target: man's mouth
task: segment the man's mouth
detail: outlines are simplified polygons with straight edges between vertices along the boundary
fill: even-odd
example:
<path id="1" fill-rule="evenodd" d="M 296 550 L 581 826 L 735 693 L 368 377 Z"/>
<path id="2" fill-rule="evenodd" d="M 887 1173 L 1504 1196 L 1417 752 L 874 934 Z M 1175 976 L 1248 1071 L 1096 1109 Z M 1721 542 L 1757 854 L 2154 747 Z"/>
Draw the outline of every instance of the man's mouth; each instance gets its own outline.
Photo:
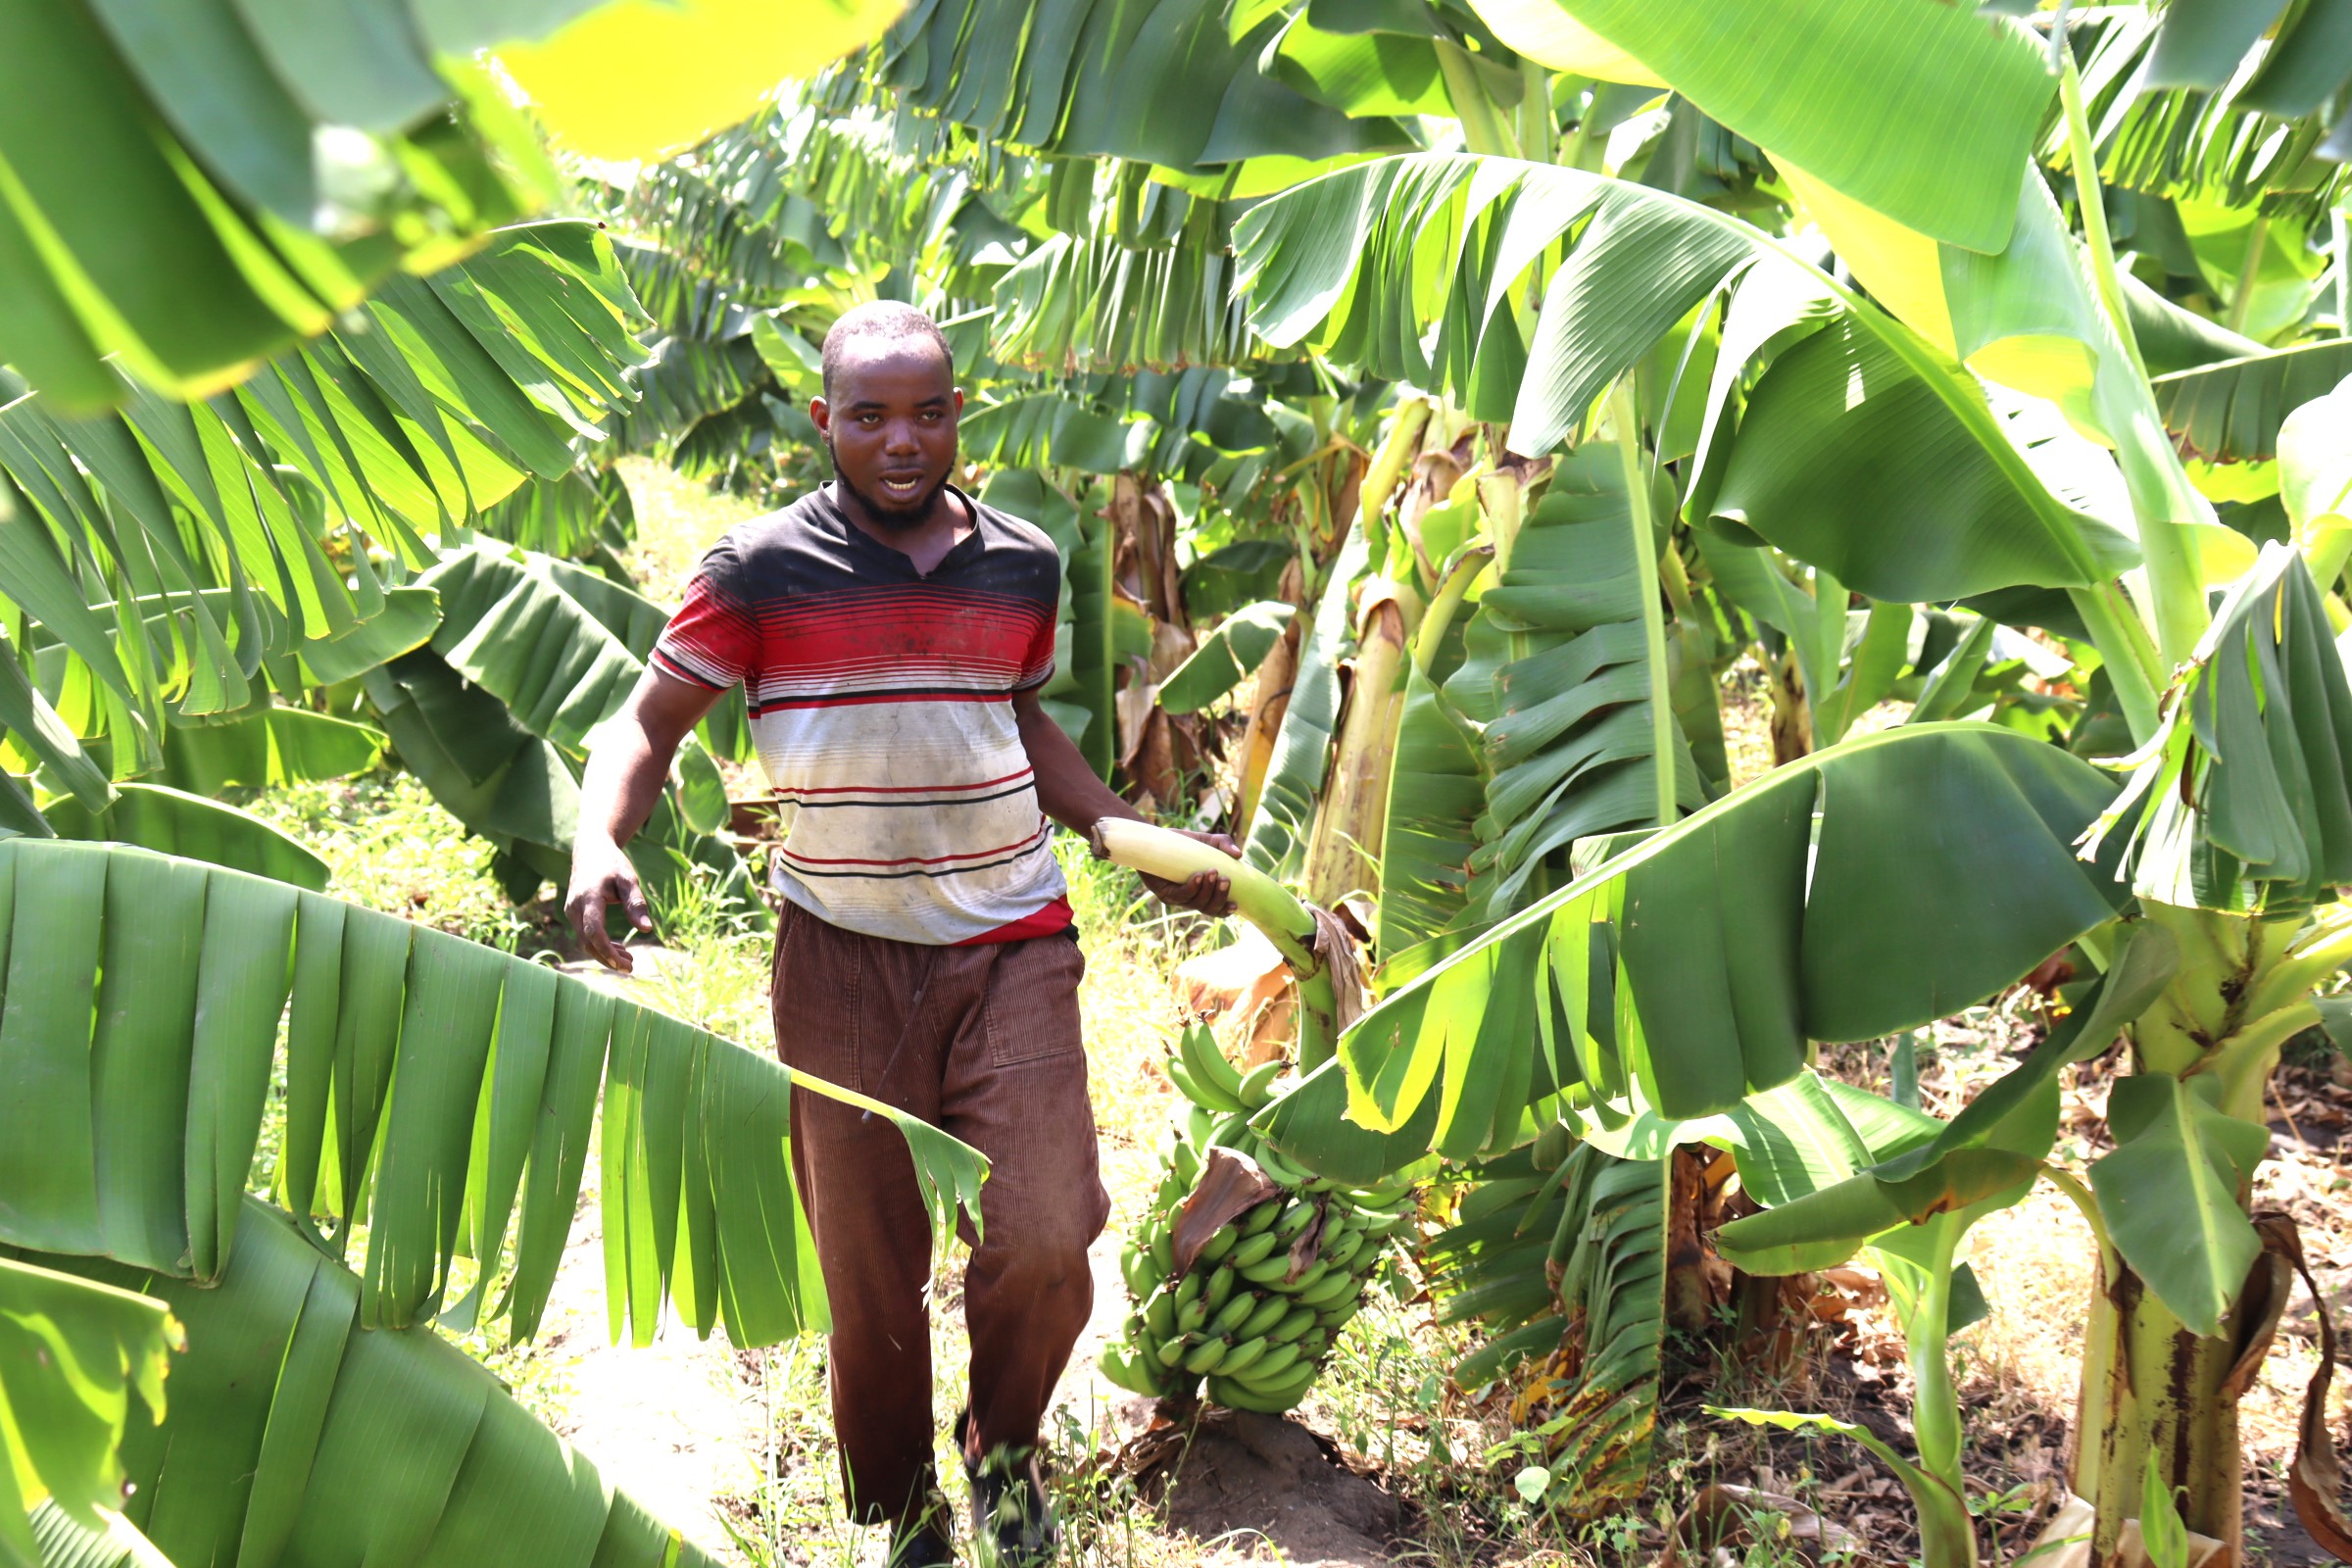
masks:
<path id="1" fill-rule="evenodd" d="M 901 475 L 885 474 L 881 477 L 880 486 L 885 495 L 894 501 L 908 501 L 917 497 L 923 488 L 924 477 L 919 471 Z"/>

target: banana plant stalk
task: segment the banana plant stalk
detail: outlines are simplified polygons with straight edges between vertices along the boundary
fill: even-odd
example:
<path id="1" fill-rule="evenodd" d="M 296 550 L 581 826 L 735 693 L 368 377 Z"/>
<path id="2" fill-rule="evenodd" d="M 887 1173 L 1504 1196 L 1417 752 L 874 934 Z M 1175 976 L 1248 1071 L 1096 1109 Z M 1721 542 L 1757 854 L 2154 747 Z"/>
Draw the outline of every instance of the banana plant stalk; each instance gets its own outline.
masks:
<path id="1" fill-rule="evenodd" d="M 1298 989 L 1298 1061 L 1301 1074 L 1311 1071 L 1333 1056 L 1337 1041 L 1336 992 L 1330 967 L 1318 951 L 1317 921 L 1311 908 L 1266 873 L 1184 834 L 1137 820 L 1106 817 L 1098 820 L 1089 835 L 1096 856 L 1157 878 L 1181 882 L 1204 871 L 1227 877 L 1237 912 L 1266 936 L 1291 967 Z"/>
<path id="2" fill-rule="evenodd" d="M 1349 893 L 1378 886 L 1389 783 L 1403 705 L 1405 657 L 1410 621 L 1418 618 L 1414 589 L 1376 577 L 1366 582 L 1365 603 L 1359 621 L 1354 672 L 1325 796 L 1314 817 L 1302 882 L 1308 899 L 1327 907 Z"/>

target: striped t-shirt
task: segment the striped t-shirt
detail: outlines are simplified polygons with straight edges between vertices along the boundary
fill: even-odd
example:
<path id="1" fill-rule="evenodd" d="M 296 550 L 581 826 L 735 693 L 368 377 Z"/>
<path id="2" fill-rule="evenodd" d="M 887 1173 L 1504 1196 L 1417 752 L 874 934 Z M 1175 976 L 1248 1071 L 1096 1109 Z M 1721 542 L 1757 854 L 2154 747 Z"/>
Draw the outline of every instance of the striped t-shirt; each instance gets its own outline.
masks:
<path id="1" fill-rule="evenodd" d="M 771 860 L 779 892 L 822 919 L 855 932 L 926 945 L 982 944 L 1056 933 L 1072 920 L 1011 706 L 1012 694 L 1042 685 L 1052 673 L 1060 567 L 1054 545 L 1037 527 L 963 498 L 977 523 L 929 575 L 848 521 L 827 488 L 732 530 L 710 551 L 652 657 L 663 672 L 717 689 L 744 684 L 759 757 L 782 808 L 782 841 Z"/>

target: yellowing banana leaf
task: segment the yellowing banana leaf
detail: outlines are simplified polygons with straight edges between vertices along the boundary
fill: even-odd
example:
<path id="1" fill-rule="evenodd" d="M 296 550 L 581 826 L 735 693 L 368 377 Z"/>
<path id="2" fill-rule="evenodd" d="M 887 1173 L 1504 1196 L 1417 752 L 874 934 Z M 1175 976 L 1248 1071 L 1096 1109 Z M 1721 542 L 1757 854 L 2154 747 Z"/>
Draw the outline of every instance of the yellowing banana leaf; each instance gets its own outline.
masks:
<path id="1" fill-rule="evenodd" d="M 109 808 L 93 812 L 71 797 L 52 804 L 44 813 L 61 839 L 112 841 L 248 872 L 318 892 L 324 889 L 331 873 L 325 861 L 307 847 L 262 819 L 230 805 L 163 785 L 123 783 Z"/>
<path id="2" fill-rule="evenodd" d="M 540 119 L 559 139 L 580 154 L 609 160 L 653 159 L 699 142 L 715 130 L 751 115 L 782 79 L 808 76 L 880 33 L 904 9 L 899 0 L 807 0 L 786 6 L 774 0 L 689 0 L 679 5 L 649 0 L 612 0 L 604 5 L 569 7 L 586 13 L 536 42 L 515 45 L 493 36 L 501 63 L 529 96 Z"/>
<path id="3" fill-rule="evenodd" d="M 169 1413 L 128 1433 L 122 1454 L 133 1490 L 122 1504 L 124 1520 L 174 1562 L 316 1561 L 342 1555 L 445 1564 L 528 1560 L 553 1565 L 709 1565 L 716 1560 L 656 1520 L 513 1399 L 493 1375 L 429 1327 L 369 1327 L 363 1281 L 309 1245 L 283 1214 L 249 1197 L 241 1201 L 233 1246 L 216 1282 L 208 1286 L 91 1259 L 50 1261 L 137 1290 L 187 1324 L 187 1348 L 173 1363 Z"/>
<path id="4" fill-rule="evenodd" d="M 2326 395 L 2299 405 L 2282 422 L 2277 435 L 2281 499 L 2298 541 L 2318 559 L 2318 548 L 2330 532 L 2352 526 L 2352 376 Z"/>
<path id="5" fill-rule="evenodd" d="M 1382 1002 L 1342 1038 L 1351 1119 L 1374 1129 L 1396 1128 L 1435 1097 L 1439 1150 L 1485 1148 L 1506 1106 L 1549 1077 L 1599 1102 L 1644 1103 L 1671 1117 L 1707 1114 L 1796 1075 L 1812 1041 L 1871 1038 L 1946 1014 L 1997 990 L 2110 914 L 2125 891 L 2074 856 L 2072 842 L 2113 795 L 2113 786 L 2089 765 L 2006 729 L 1956 724 L 1908 726 L 1823 751 L 1728 796 L 1512 916 Z M 1916 824 L 1931 812 L 1967 830 L 1923 836 Z"/>
<path id="6" fill-rule="evenodd" d="M 1769 0 L 1729 14 L 1700 0 L 1555 0 L 1578 26 L 1644 67 L 1642 77 L 1584 69 L 1587 53 L 1572 39 L 1562 55 L 1536 54 L 1554 69 L 1663 83 L 1770 155 L 1777 166 L 1803 165 L 1852 199 L 1954 244 L 1993 253 L 2007 243 L 2020 172 L 2054 89 L 2037 37 L 2011 18 L 1914 5 L 1892 13 L 1873 0 Z M 1556 25 L 1528 17 L 1544 0 L 1480 0 L 1477 9 L 1500 33 L 1537 42 Z"/>
<path id="7" fill-rule="evenodd" d="M 166 1407 L 164 1386 L 172 1348 L 185 1343 L 179 1324 L 160 1301 L 0 1255 L 0 1561 L 12 1568 L 42 1568 L 43 1554 L 36 1547 L 25 1516 L 45 1500 L 70 1520 L 98 1527 L 98 1513 L 122 1501 L 124 1477 L 117 1453 L 133 1419 L 160 1419 Z M 130 1396 L 134 1387 L 144 1407 L 135 1411 Z"/>
<path id="8" fill-rule="evenodd" d="M 253 1214 L 241 1208 L 274 1071 L 283 1070 L 285 1131 L 274 1195 L 329 1252 L 366 1231 L 365 1270 L 347 1288 L 361 1326 L 416 1326 L 451 1304 L 451 1263 L 463 1246 L 488 1280 L 513 1260 L 506 1310 L 524 1334 L 535 1328 L 564 1249 L 601 1091 L 606 1251 L 616 1327 L 649 1341 L 666 1299 L 700 1336 L 722 1323 L 735 1345 L 770 1344 L 826 1321 L 822 1288 L 788 1170 L 790 1073 L 776 1061 L 553 970 L 399 919 L 261 878 L 129 849 L 17 839 L 0 844 L 0 1243 L 66 1255 L 104 1256 L 179 1280 L 220 1281 Z M 939 1225 L 956 1201 L 932 1184 L 931 1171 L 954 1167 L 956 1190 L 969 1192 L 973 1171 L 931 1151 L 916 1171 Z"/>

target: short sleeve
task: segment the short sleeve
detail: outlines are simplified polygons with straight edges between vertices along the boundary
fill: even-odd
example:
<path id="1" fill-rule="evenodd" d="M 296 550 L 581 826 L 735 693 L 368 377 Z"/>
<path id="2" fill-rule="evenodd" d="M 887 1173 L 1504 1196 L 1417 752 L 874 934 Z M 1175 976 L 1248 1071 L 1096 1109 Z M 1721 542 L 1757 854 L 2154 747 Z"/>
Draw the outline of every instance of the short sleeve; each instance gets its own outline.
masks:
<path id="1" fill-rule="evenodd" d="M 1040 535 L 1036 578 L 1030 601 L 1033 607 L 1042 607 L 1027 642 L 1022 659 L 1020 674 L 1013 689 L 1017 691 L 1034 690 L 1050 682 L 1055 666 L 1058 611 L 1061 582 L 1061 561 L 1057 550 Z"/>
<path id="2" fill-rule="evenodd" d="M 688 588 L 684 603 L 658 637 L 651 660 L 664 673 L 721 692 L 756 675 L 760 642 L 757 619 L 743 586 L 741 564 L 731 540 L 723 539 L 706 555 Z"/>

